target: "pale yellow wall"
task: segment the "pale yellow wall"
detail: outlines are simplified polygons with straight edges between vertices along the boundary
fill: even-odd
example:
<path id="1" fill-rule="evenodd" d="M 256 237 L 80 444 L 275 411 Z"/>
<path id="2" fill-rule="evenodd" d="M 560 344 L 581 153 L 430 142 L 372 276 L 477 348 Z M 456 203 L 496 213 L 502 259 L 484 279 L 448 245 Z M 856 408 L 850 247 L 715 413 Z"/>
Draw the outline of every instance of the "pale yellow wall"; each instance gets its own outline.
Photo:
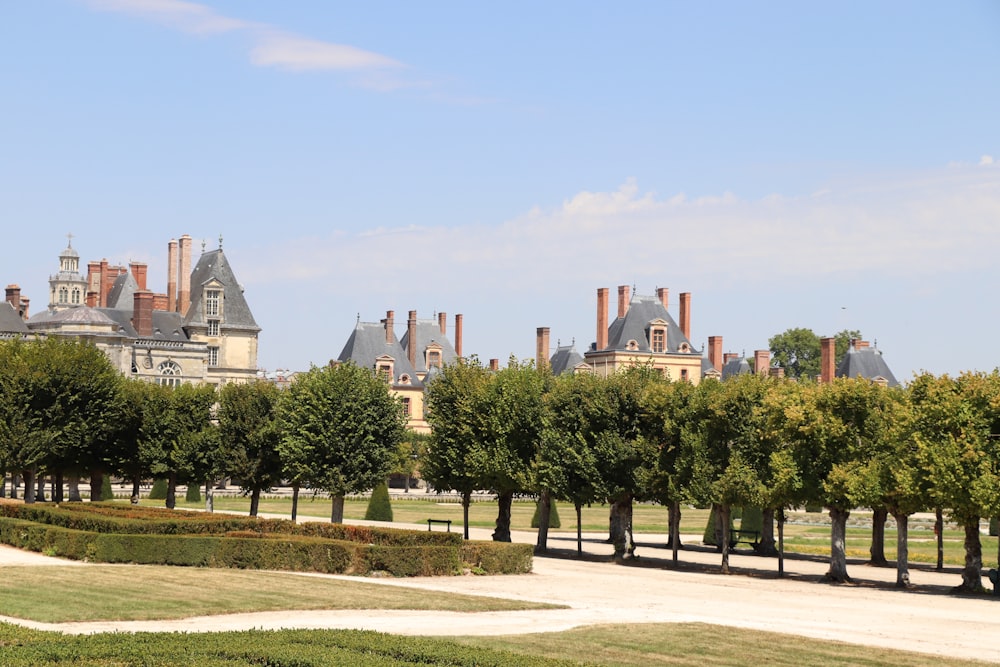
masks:
<path id="1" fill-rule="evenodd" d="M 595 374 L 605 377 L 625 368 L 638 365 L 649 365 L 655 369 L 665 373 L 673 382 L 682 379 L 682 370 L 687 369 L 687 380 L 696 386 L 701 380 L 701 358 L 698 354 L 688 355 L 640 353 L 622 351 L 610 351 L 585 355 L 586 363 L 591 366 Z"/>

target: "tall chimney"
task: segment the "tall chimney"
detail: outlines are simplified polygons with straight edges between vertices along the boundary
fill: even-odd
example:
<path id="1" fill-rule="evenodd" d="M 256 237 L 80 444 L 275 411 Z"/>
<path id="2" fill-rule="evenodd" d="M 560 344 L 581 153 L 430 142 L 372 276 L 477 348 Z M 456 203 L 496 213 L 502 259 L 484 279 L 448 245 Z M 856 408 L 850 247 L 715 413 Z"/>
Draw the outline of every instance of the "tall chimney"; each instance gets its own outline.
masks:
<path id="1" fill-rule="evenodd" d="M 768 375 L 770 364 L 770 349 L 765 349 L 763 350 L 756 350 L 754 354 L 754 369 L 757 374 L 762 375 Z"/>
<path id="2" fill-rule="evenodd" d="M 438 323 L 441 336 L 446 336 L 446 313 L 440 312 L 438 315 Z"/>
<path id="3" fill-rule="evenodd" d="M 391 345 L 393 341 L 394 333 L 394 311 L 390 310 L 387 310 L 384 322 L 386 344 Z"/>
<path id="4" fill-rule="evenodd" d="M 618 287 L 618 311 L 617 318 L 624 318 L 627 313 L 629 305 L 629 294 L 630 290 L 628 285 L 622 285 Z"/>
<path id="5" fill-rule="evenodd" d="M 171 239 L 168 243 L 168 260 L 167 264 L 168 272 L 167 289 L 168 311 L 178 311 L 177 300 L 178 243 L 176 239 Z"/>
<path id="6" fill-rule="evenodd" d="M 148 337 L 152 335 L 153 329 L 152 320 L 153 304 L 154 294 L 150 291 L 145 290 L 135 292 L 134 297 L 132 324 L 138 335 L 144 337 Z"/>
<path id="7" fill-rule="evenodd" d="M 598 288 L 597 293 L 597 326 L 596 349 L 598 351 L 604 350 L 608 344 L 608 310 L 609 288 Z"/>
<path id="8" fill-rule="evenodd" d="M 100 265 L 101 277 L 101 281 L 99 299 L 99 307 L 108 307 L 110 292 L 118 275 L 117 270 L 113 272 L 112 268 L 118 269 L 115 267 L 111 267 L 106 259 L 102 259 Z"/>
<path id="9" fill-rule="evenodd" d="M 711 336 L 708 338 L 709 358 L 712 365 L 717 371 L 721 371 L 723 363 L 723 336 Z"/>
<path id="10" fill-rule="evenodd" d="M 148 268 L 146 263 L 136 262 L 130 262 L 130 270 L 138 286 L 138 290 L 142 291 L 147 289 L 147 274 Z"/>
<path id="11" fill-rule="evenodd" d="M 657 288 L 656 295 L 659 300 L 663 306 L 665 310 L 669 310 L 668 304 L 669 288 Z"/>
<path id="12" fill-rule="evenodd" d="M 831 383 L 835 375 L 835 351 L 836 339 L 832 337 L 821 338 L 821 370 L 820 381 L 823 383 Z"/>
<path id="13" fill-rule="evenodd" d="M 454 348 L 457 357 L 462 358 L 462 336 L 463 314 L 455 314 L 455 331 Z"/>
<path id="14" fill-rule="evenodd" d="M 730 352 L 723 355 L 723 363 L 724 365 L 735 359 L 738 359 L 740 355 L 737 353 Z"/>
<path id="15" fill-rule="evenodd" d="M 411 367 L 416 368 L 416 357 L 417 343 L 416 339 L 417 317 L 417 310 L 410 310 L 408 314 L 407 331 L 407 354 Z"/>
<path id="16" fill-rule="evenodd" d="M 100 262 L 94 261 L 88 262 L 87 291 L 95 293 L 95 303 L 92 307 L 97 307 L 97 301 L 101 288 L 101 266 Z"/>
<path id="17" fill-rule="evenodd" d="M 88 307 L 95 308 L 97 307 L 98 299 L 98 293 L 95 291 L 88 291 L 86 294 L 86 304 Z"/>
<path id="18" fill-rule="evenodd" d="M 21 314 L 21 306 L 20 287 L 16 284 L 10 284 L 6 286 L 5 295 L 6 300 L 19 315 Z"/>
<path id="19" fill-rule="evenodd" d="M 499 371 L 499 361 L 496 357 L 489 360 L 489 370 L 494 371 Z"/>
<path id="20" fill-rule="evenodd" d="M 184 234 L 179 240 L 179 265 L 178 270 L 179 274 L 178 279 L 178 312 L 185 316 L 190 305 L 190 289 L 191 257 L 192 239 L 188 234 Z"/>
<path id="21" fill-rule="evenodd" d="M 153 305 L 153 311 L 169 311 L 168 300 L 166 294 L 154 294 Z"/>
<path id="22" fill-rule="evenodd" d="M 680 318 L 679 326 L 684 336 L 690 341 L 691 335 L 690 321 L 691 315 L 691 292 L 685 292 L 680 294 L 679 320 Z"/>
<path id="23" fill-rule="evenodd" d="M 548 365 L 548 357 L 550 331 L 549 327 L 538 327 L 536 330 L 536 367 L 540 369 Z"/>

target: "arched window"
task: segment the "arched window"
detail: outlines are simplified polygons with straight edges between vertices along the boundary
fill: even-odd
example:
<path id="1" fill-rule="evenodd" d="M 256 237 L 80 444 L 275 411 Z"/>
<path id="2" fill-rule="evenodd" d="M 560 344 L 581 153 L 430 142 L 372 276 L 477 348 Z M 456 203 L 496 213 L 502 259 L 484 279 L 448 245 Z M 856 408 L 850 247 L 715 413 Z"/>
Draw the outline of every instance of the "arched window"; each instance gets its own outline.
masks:
<path id="1" fill-rule="evenodd" d="M 59 288 L 58 297 L 58 302 L 63 304 L 68 303 L 68 289 L 64 286 Z"/>
<path id="2" fill-rule="evenodd" d="M 158 384 L 174 387 L 181 385 L 182 368 L 174 362 L 169 360 L 161 363 L 158 367 L 159 376 L 156 380 Z"/>
<path id="3" fill-rule="evenodd" d="M 75 288 L 72 293 L 72 304 L 81 304 L 81 294 L 79 289 Z"/>

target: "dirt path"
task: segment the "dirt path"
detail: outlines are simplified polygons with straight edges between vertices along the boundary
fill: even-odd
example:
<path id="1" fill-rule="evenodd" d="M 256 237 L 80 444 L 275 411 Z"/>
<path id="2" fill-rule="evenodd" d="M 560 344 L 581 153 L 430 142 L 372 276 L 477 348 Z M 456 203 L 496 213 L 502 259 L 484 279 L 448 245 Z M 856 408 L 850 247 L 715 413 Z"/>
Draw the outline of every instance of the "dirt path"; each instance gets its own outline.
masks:
<path id="1" fill-rule="evenodd" d="M 681 551 L 678 569 L 669 564 L 669 552 L 659 546 L 663 536 L 640 535 L 639 560 L 625 566 L 608 563 L 609 548 L 598 535 L 587 535 L 587 561 L 570 558 L 536 558 L 533 575 L 499 577 L 438 577 L 415 579 L 371 579 L 373 584 L 540 601 L 567 605 L 569 609 L 467 614 L 450 612 L 364 611 L 271 612 L 192 618 L 172 621 L 45 624 L 3 619 L 34 628 L 74 633 L 121 631 L 205 631 L 262 628 L 356 628 L 415 635 L 484 635 L 555 631 L 596 623 L 704 622 L 941 655 L 1000 662 L 1000 598 L 973 598 L 948 595 L 947 590 L 961 579 L 956 569 L 943 573 L 914 568 L 910 575 L 918 591 L 899 591 L 892 588 L 896 570 L 853 563 L 848 567 L 855 583 L 837 586 L 817 583 L 827 564 L 817 559 L 786 560 L 787 577 L 779 579 L 775 573 L 777 560 L 739 553 L 730 557 L 736 575 L 717 574 L 719 554 L 694 547 Z M 1 547 L 0 565 L 69 562 Z M 556 536 L 549 544 L 558 552 L 573 553 L 576 544 L 570 537 Z M 516 533 L 514 541 L 533 541 L 532 533 Z M 472 537 L 487 537 L 486 530 Z"/>

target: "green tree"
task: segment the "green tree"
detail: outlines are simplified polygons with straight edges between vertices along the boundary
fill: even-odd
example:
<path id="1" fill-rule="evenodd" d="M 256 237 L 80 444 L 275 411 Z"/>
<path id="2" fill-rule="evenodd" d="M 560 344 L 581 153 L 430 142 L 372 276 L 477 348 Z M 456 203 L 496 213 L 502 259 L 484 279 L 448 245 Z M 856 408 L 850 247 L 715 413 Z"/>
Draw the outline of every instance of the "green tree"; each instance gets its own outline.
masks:
<path id="1" fill-rule="evenodd" d="M 786 377 L 795 379 L 804 378 L 815 378 L 820 374 L 821 350 L 820 337 L 809 328 L 792 328 L 770 338 L 769 345 L 774 361 L 784 367 Z M 835 363 L 838 365 L 848 351 L 851 339 L 861 339 L 860 330 L 843 330 L 835 335 Z"/>
<path id="2" fill-rule="evenodd" d="M 468 516 L 472 493 L 481 487 L 478 463 L 481 457 L 478 453 L 482 446 L 485 428 L 481 407 L 484 403 L 489 374 L 476 357 L 473 356 L 445 366 L 426 387 L 425 416 L 432 429 L 427 451 L 421 467 L 422 476 L 438 491 L 456 491 L 460 494 L 463 511 L 463 532 L 465 539 L 469 538 Z"/>
<path id="3" fill-rule="evenodd" d="M 279 423 L 282 434 L 279 446 L 279 453 L 291 477 L 307 484 L 316 491 L 324 491 L 332 496 L 331 522 L 342 523 L 344 496 L 348 493 L 358 493 L 374 487 L 387 476 L 405 429 L 405 417 L 401 402 L 390 394 L 389 386 L 371 371 L 349 362 L 326 367 L 315 367 L 303 374 L 283 393 L 279 402 Z"/>
<path id="4" fill-rule="evenodd" d="M 257 517 L 261 493 L 270 489 L 281 481 L 282 463 L 278 450 L 280 435 L 277 422 L 277 408 L 281 391 L 271 382 L 258 381 L 244 384 L 227 384 L 220 390 L 217 414 L 219 432 L 224 460 L 223 464 L 226 475 L 238 480 L 243 494 L 251 496 L 249 515 Z"/>
<path id="5" fill-rule="evenodd" d="M 383 482 L 375 486 L 370 497 L 368 506 L 366 507 L 365 520 L 391 522 L 393 519 L 393 515 L 390 498 L 387 485 Z"/>
<path id="6" fill-rule="evenodd" d="M 407 429 L 396 453 L 391 473 L 402 475 L 404 479 L 404 492 L 408 493 L 410 489 L 410 480 L 420 471 L 421 463 L 425 457 L 430 439 L 430 435 L 425 433 L 419 433 L 411 429 Z"/>

